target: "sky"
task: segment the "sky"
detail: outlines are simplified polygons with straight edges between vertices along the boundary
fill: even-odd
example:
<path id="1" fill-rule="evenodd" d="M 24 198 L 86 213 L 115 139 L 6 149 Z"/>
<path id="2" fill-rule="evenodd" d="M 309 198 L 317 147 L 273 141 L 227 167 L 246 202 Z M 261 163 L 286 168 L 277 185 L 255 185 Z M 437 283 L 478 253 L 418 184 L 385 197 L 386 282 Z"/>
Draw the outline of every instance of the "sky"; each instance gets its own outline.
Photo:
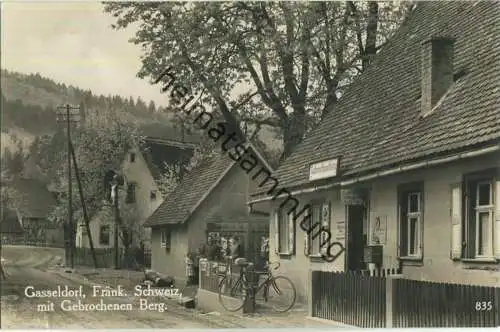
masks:
<path id="1" fill-rule="evenodd" d="M 57 82 L 73 85 L 83 89 L 89 89 L 96 94 L 142 97 L 145 101 L 153 100 L 159 105 L 167 105 L 166 96 L 161 94 L 159 86 L 150 85 L 147 79 L 143 80 L 136 77 L 140 64 L 141 48 L 127 41 L 136 33 L 133 29 L 116 31 L 109 26 L 115 21 L 112 16 L 104 13 L 100 2 L 54 2 L 2 1 L 1 14 L 1 64 L 4 69 L 26 73 L 38 73 Z"/>

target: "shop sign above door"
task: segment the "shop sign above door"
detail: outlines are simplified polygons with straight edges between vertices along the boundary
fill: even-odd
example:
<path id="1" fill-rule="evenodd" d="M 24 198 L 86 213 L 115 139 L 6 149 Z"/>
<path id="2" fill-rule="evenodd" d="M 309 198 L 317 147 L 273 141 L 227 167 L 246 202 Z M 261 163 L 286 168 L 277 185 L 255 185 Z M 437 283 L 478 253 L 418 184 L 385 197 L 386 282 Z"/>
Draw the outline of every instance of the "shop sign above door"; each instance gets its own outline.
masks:
<path id="1" fill-rule="evenodd" d="M 309 176 L 309 181 L 315 180 L 337 176 L 339 164 L 339 157 L 334 159 L 328 160 L 315 163 L 310 165 Z"/>

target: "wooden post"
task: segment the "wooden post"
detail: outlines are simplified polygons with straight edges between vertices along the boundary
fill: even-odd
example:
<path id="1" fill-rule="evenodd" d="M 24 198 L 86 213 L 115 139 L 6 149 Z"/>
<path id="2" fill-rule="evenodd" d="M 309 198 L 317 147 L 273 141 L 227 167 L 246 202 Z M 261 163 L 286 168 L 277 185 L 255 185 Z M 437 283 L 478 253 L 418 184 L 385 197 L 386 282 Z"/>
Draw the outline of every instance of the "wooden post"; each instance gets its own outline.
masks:
<path id="1" fill-rule="evenodd" d="M 386 278 L 386 318 L 385 316 L 386 323 L 385 327 L 388 328 L 392 328 L 393 326 L 393 315 L 394 303 L 393 303 L 395 287 L 394 288 L 395 280 L 395 279 L 399 279 L 400 275 L 387 275 Z"/>
<path id="2" fill-rule="evenodd" d="M 116 184 L 113 189 L 115 191 L 114 202 L 114 214 L 115 218 L 114 229 L 114 266 L 115 270 L 120 268 L 119 259 L 119 244 L 118 246 L 119 236 L 118 234 L 119 230 L 119 204 L 118 206 L 119 195 L 118 184 Z"/>
<path id="3" fill-rule="evenodd" d="M 82 206 L 84 220 L 88 236 L 90 248 L 95 269 L 98 268 L 98 265 L 95 251 L 91 232 L 89 223 L 90 221 L 88 215 L 84 198 L 82 186 L 79 172 L 76 159 L 74 148 L 71 142 L 70 144 L 71 152 L 72 156 L 74 169 L 78 187 L 79 191 L 79 194 Z"/>
<path id="4" fill-rule="evenodd" d="M 313 308 L 313 270 L 309 269 L 308 278 L 308 280 L 306 292 L 307 296 L 308 312 L 308 316 L 313 317 L 314 317 Z"/>
<path id="5" fill-rule="evenodd" d="M 246 287 L 245 291 L 245 295 L 243 307 L 243 313 L 251 314 L 255 312 L 256 305 L 255 298 L 255 285 L 254 281 L 255 277 L 255 271 L 252 266 L 248 266 L 245 270 L 245 276 L 246 282 L 243 283 Z"/>

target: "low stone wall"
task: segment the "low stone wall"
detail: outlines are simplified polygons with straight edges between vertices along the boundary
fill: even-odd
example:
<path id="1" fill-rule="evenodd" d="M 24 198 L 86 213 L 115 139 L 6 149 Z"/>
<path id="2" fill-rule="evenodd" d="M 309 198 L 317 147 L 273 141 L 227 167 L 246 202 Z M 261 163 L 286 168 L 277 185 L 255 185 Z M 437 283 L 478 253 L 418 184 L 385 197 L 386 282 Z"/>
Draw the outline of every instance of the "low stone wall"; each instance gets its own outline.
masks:
<path id="1" fill-rule="evenodd" d="M 206 312 L 218 312 L 222 313 L 226 311 L 219 302 L 218 293 L 213 292 L 199 288 L 197 294 L 196 303 L 196 307 Z M 232 306 L 236 307 L 242 300 L 225 297 L 225 301 Z M 241 309 L 237 312 L 239 313 L 243 312 L 243 309 Z M 234 301 L 234 303 L 228 302 L 230 301 Z"/>

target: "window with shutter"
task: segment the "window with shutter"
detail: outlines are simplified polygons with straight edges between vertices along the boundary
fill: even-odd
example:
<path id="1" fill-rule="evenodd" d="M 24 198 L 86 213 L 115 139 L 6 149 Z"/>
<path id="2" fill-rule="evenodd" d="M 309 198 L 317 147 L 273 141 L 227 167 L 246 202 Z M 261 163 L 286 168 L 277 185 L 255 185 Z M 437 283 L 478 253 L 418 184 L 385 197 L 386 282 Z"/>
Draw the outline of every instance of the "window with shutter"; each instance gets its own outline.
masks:
<path id="1" fill-rule="evenodd" d="M 399 191 L 399 240 L 399 257 L 401 258 L 422 259 L 423 255 L 423 192 L 423 183 L 414 183 L 400 186 Z"/>
<path id="2" fill-rule="evenodd" d="M 280 209 L 277 213 L 276 221 L 278 253 L 286 255 L 292 254 L 293 248 L 294 228 L 292 215 L 287 213 L 286 209 Z"/>
<path id="3" fill-rule="evenodd" d="M 495 201 L 495 221 L 493 226 L 494 246 L 494 255 L 496 259 L 500 260 L 500 178 L 497 177 L 495 183 L 495 189 L 494 193 Z"/>
<path id="4" fill-rule="evenodd" d="M 311 208 L 310 210 L 309 223 L 308 228 L 310 231 L 306 233 L 307 254 L 313 256 L 320 256 L 323 251 L 327 248 L 330 241 L 331 240 L 327 237 L 331 234 L 323 230 L 329 230 L 330 220 L 330 203 L 310 203 Z"/>
<path id="5" fill-rule="evenodd" d="M 466 194 L 463 202 L 465 207 L 466 215 L 463 222 L 464 248 L 464 258 L 469 259 L 491 259 L 495 257 L 495 239 L 495 231 L 497 217 L 495 211 L 498 199 L 495 200 L 498 185 L 495 176 L 494 172 L 485 172 L 481 174 L 478 173 L 465 176 L 465 184 Z"/>

